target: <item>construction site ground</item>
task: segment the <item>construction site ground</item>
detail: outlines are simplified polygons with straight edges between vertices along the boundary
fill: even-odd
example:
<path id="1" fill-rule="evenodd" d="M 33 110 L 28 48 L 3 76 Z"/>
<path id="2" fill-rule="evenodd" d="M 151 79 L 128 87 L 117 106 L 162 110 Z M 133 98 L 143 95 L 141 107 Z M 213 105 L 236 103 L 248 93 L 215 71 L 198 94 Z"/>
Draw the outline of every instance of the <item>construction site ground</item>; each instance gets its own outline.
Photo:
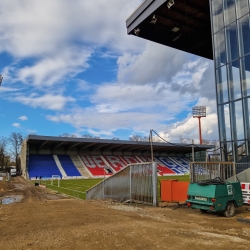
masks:
<path id="1" fill-rule="evenodd" d="M 250 212 L 244 207 L 237 209 L 236 216 L 232 218 L 226 218 L 219 214 L 202 213 L 198 210 L 194 210 L 184 207 L 173 210 L 172 204 L 162 204 L 169 206 L 162 208 L 131 204 L 121 204 L 111 200 L 86 200 L 70 199 L 64 196 L 59 195 L 52 191 L 39 187 L 22 179 L 22 177 L 14 177 L 10 182 L 0 181 L 0 197 L 21 195 L 18 202 L 7 205 L 0 205 L 0 250 L 37 249 L 65 249 L 69 250 L 84 249 L 173 249 L 210 249 L 250 249 L 250 225 L 238 223 L 236 219 L 241 217 L 250 219 Z"/>

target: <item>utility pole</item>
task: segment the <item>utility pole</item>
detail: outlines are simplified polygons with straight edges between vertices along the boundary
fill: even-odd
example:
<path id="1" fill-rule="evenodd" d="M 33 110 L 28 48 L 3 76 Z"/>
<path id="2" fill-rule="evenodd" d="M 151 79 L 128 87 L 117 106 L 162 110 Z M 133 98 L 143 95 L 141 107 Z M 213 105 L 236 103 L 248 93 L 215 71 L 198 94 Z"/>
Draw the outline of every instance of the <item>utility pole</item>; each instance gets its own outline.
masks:
<path id="1" fill-rule="evenodd" d="M 153 140 L 152 131 L 153 131 L 151 128 L 150 133 L 151 147 L 151 156 L 152 166 L 154 161 L 153 158 Z"/>

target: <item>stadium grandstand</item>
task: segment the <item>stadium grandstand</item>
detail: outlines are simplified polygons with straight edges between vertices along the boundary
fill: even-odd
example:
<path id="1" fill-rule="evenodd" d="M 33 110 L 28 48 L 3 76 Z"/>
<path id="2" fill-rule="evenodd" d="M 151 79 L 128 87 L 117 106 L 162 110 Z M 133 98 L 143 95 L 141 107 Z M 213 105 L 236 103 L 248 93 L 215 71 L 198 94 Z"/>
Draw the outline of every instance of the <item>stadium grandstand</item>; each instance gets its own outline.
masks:
<path id="1" fill-rule="evenodd" d="M 30 135 L 22 142 L 21 153 L 21 163 L 22 175 L 25 179 L 30 180 L 38 178 L 49 179 L 54 175 L 60 176 L 61 179 L 96 178 L 112 175 L 129 164 L 134 163 L 148 162 L 151 161 L 150 148 L 149 142 L 97 139 L 76 138 L 64 137 L 55 137 Z M 173 175 L 181 175 L 189 173 L 189 163 L 192 158 L 192 145 L 189 144 L 153 142 L 154 157 L 154 161 L 157 162 L 158 176 Z M 194 145 L 194 152 L 195 161 L 206 161 L 206 151 L 215 147 L 212 145 Z"/>

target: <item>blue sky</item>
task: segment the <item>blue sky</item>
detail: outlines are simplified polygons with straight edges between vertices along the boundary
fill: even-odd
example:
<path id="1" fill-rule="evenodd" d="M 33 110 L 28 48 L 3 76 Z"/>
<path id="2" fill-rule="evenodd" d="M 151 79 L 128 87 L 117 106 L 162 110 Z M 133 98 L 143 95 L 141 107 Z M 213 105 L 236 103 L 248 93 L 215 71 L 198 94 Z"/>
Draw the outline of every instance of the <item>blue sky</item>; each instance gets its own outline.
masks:
<path id="1" fill-rule="evenodd" d="M 213 62 L 132 36 L 126 34 L 125 20 L 142 1 L 138 0 L 107 0 L 85 1 L 75 0 L 73 5 L 69 0 L 22 0 L 18 1 L 10 0 L 1 0 L 0 5 L 0 35 L 0 71 L 4 78 L 0 91 L 0 104 L 1 136 L 7 136 L 14 131 L 26 134 L 35 133 L 39 135 L 46 135 L 57 136 L 64 133 L 74 134 L 78 136 L 89 134 L 103 138 L 111 138 L 115 136 L 121 139 L 128 139 L 131 134 L 148 135 L 150 129 L 156 130 L 167 140 L 178 142 L 180 136 L 191 139 L 198 139 L 198 120 L 191 118 L 191 106 L 196 105 L 206 105 L 208 116 L 203 119 L 202 129 L 204 139 L 214 139 L 218 138 L 213 66 Z"/>

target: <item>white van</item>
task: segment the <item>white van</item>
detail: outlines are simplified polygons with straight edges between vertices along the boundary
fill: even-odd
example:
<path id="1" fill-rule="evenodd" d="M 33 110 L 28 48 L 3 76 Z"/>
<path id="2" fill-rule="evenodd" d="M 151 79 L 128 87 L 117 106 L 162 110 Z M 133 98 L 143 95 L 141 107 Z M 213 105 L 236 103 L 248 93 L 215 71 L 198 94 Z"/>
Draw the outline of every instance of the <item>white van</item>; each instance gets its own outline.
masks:
<path id="1" fill-rule="evenodd" d="M 16 169 L 10 169 L 10 172 L 11 176 L 16 176 Z"/>

